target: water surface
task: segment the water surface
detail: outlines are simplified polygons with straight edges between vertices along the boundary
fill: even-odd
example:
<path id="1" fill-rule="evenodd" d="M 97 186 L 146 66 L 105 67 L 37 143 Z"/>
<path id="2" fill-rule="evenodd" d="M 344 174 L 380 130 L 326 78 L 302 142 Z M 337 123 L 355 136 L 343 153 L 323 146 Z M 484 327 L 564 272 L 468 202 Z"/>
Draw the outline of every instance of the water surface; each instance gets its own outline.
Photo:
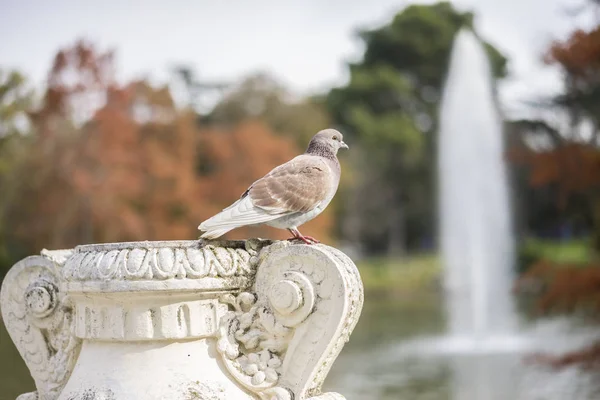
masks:
<path id="1" fill-rule="evenodd" d="M 448 338 L 442 296 L 425 293 L 412 298 L 374 299 L 367 297 L 363 313 L 352 338 L 334 365 L 325 385 L 325 390 L 341 392 L 349 400 L 599 400 L 598 377 L 574 367 L 558 371 L 526 362 L 525 356 L 532 351 L 545 351 L 552 354 L 559 354 L 583 346 L 598 337 L 597 328 L 592 326 L 587 327 L 563 318 L 529 321 L 521 314 L 521 328 L 517 338 L 531 350 L 522 350 L 520 346 L 506 346 L 478 351 L 474 348 L 468 351 Z"/>
<path id="2" fill-rule="evenodd" d="M 367 293 L 363 312 L 351 339 L 334 365 L 326 381 L 324 390 L 341 392 L 349 400 L 587 400 L 600 399 L 600 393 L 592 390 L 594 377 L 572 368 L 559 372 L 524 365 L 522 355 L 504 354 L 480 355 L 476 354 L 457 356 L 450 354 L 440 354 L 435 346 L 431 347 L 432 351 L 421 351 L 420 347 L 443 336 L 446 324 L 442 298 L 435 293 L 424 293 L 400 297 L 380 296 Z M 14 400 L 19 394 L 34 390 L 33 382 L 24 364 L 3 327 L 0 323 L 0 400 Z M 593 329 L 572 328 L 562 320 L 539 323 L 530 323 L 526 329 L 538 341 L 545 337 L 546 346 L 552 352 L 575 347 L 592 335 Z"/>

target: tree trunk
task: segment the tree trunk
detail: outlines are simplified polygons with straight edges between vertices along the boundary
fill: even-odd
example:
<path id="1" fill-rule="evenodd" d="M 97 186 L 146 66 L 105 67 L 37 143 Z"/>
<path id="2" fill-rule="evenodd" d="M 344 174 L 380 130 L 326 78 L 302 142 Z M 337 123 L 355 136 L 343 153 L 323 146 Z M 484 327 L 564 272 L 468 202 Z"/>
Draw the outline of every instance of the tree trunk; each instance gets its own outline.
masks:
<path id="1" fill-rule="evenodd" d="M 600 262 L 600 198 L 597 196 L 595 196 L 592 201 L 592 223 L 591 252 L 591 263 Z"/>
<path id="2" fill-rule="evenodd" d="M 392 201 L 388 210 L 389 217 L 388 222 L 388 242 L 387 251 L 389 257 L 402 257 L 406 255 L 406 245 L 404 213 L 404 206 L 400 201 Z M 396 198 L 392 199 L 396 200 Z"/>

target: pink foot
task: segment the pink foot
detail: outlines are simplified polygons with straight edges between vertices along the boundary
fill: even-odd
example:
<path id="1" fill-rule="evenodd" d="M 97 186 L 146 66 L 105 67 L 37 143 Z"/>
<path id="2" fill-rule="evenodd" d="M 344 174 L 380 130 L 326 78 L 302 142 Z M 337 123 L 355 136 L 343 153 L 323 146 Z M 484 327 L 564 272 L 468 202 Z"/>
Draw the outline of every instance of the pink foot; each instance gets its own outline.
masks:
<path id="1" fill-rule="evenodd" d="M 309 236 L 302 236 L 306 239 L 311 242 L 317 244 L 321 242 L 313 237 Z"/>
<path id="2" fill-rule="evenodd" d="M 292 237 L 287 239 L 287 241 L 301 240 L 302 241 L 306 244 L 310 244 L 308 245 L 314 244 L 306 237 L 302 236 L 298 236 L 296 237 Z"/>
<path id="3" fill-rule="evenodd" d="M 302 235 L 299 231 L 290 229 L 288 230 L 292 233 L 293 237 L 287 239 L 288 241 L 299 240 L 303 241 L 306 244 L 310 245 L 316 243 L 320 243 L 318 240 L 310 236 L 306 236 Z"/>
<path id="4" fill-rule="evenodd" d="M 311 245 L 313 244 L 308 237 L 303 236 L 299 236 L 298 239 L 302 240 L 305 244 Z"/>

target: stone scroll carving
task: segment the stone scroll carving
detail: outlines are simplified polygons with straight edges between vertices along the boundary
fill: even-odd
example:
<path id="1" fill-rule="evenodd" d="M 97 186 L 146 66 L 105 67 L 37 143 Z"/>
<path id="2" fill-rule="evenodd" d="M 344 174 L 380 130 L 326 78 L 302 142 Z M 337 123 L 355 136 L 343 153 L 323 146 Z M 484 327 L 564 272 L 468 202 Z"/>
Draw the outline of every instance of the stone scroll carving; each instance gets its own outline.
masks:
<path id="1" fill-rule="evenodd" d="M 17 263 L 8 273 L 3 281 L 0 302 L 2 306 L 2 316 L 10 336 L 30 371 L 38 391 L 19 396 L 17 400 L 55 400 L 66 383 L 73 369 L 80 347 L 80 342 L 73 334 L 73 312 L 71 306 L 60 289 L 60 269 L 71 251 L 43 251 L 41 256 L 28 257 Z"/>
<path id="2" fill-rule="evenodd" d="M 308 398 L 323 400 L 345 399 L 342 395 L 335 393 L 320 394 L 321 386 L 335 359 L 348 339 L 358 319 L 363 304 L 363 292 L 362 283 L 355 265 L 341 252 L 326 246 L 290 245 L 286 243 L 277 243 L 260 252 L 260 262 L 252 291 L 245 291 L 236 296 L 229 294 L 222 297 L 221 301 L 230 305 L 231 310 L 220 321 L 218 349 L 229 372 L 243 387 L 265 400 L 299 400 Z"/>

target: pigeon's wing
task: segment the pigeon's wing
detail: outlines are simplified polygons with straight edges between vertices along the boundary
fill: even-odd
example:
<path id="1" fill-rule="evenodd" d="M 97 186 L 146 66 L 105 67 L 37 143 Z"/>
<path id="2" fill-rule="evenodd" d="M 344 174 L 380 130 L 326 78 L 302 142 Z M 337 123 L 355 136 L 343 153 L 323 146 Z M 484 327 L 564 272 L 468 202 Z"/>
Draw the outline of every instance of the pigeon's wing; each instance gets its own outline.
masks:
<path id="1" fill-rule="evenodd" d="M 216 215 L 201 223 L 198 229 L 206 233 L 200 237 L 210 239 L 214 239 L 221 236 L 231 230 L 242 226 L 259 224 L 274 220 L 280 217 L 280 215 L 269 213 L 253 205 L 251 199 L 247 196 L 245 196 Z"/>
<path id="2" fill-rule="evenodd" d="M 331 187 L 331 172 L 325 161 L 318 157 L 307 155 L 302 155 L 276 168 L 264 177 L 254 183 L 247 191 L 247 195 L 255 206 L 269 213 L 286 214 L 311 211 L 326 199 Z"/>
<path id="3" fill-rule="evenodd" d="M 237 227 L 265 223 L 293 213 L 310 211 L 320 204 L 327 196 L 330 186 L 329 169 L 324 161 L 315 156 L 301 155 L 288 162 L 277 167 L 249 187 L 239 200 L 216 215 L 200 224 L 199 229 L 205 232 L 202 236 L 203 238 L 214 239 Z"/>

